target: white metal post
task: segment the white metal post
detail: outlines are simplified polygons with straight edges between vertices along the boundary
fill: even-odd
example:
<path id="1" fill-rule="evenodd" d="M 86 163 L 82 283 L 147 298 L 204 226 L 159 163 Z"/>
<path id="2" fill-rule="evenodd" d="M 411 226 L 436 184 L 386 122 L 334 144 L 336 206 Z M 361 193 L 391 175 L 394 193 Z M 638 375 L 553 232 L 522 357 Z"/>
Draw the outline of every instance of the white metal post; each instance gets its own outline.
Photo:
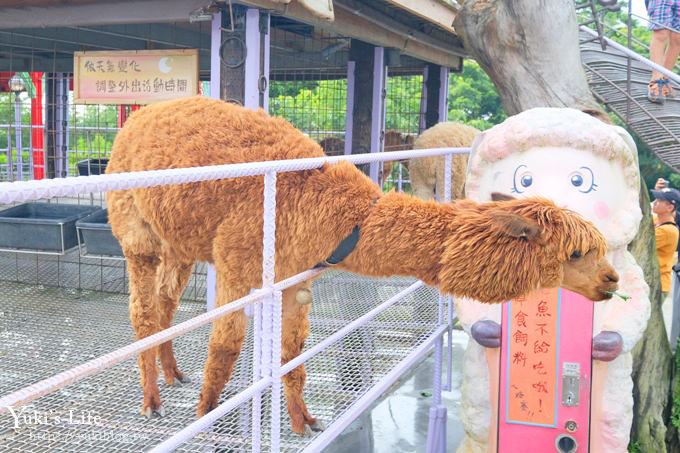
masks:
<path id="1" fill-rule="evenodd" d="M 281 294 L 279 290 L 277 293 L 265 299 L 262 303 L 261 313 L 262 319 L 260 332 L 256 330 L 254 334 L 261 337 L 260 342 L 262 350 L 260 360 L 261 364 L 260 371 L 262 377 L 273 377 L 274 369 L 280 370 L 281 306 Z M 264 174 L 263 263 L 262 283 L 264 289 L 274 289 L 275 273 L 275 233 L 276 199 L 276 184 L 277 174 L 273 170 Z M 279 448 L 280 422 L 280 379 L 272 379 L 271 424 L 271 452 L 278 452 Z M 274 363 L 274 358 L 278 354 L 278 363 Z M 255 432 L 252 438 L 255 442 Z M 255 401 L 253 407 L 255 411 Z"/>

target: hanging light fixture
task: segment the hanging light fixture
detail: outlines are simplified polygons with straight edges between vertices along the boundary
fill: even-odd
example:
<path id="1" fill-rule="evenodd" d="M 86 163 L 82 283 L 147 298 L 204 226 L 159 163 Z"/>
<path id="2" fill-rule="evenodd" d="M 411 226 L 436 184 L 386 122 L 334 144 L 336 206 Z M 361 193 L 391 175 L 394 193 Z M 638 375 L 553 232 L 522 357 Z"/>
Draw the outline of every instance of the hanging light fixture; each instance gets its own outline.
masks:
<path id="1" fill-rule="evenodd" d="M 15 93 L 15 95 L 17 95 L 22 91 L 24 90 L 25 86 L 23 79 L 17 74 L 19 73 L 15 73 L 10 79 L 8 84 L 11 91 Z"/>

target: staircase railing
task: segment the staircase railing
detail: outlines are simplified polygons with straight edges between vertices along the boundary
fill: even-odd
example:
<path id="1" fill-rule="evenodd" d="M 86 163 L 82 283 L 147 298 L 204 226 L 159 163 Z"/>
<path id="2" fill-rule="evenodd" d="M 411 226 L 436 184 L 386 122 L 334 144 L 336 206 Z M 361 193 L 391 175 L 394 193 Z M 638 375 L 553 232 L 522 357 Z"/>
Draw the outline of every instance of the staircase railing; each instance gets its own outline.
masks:
<path id="1" fill-rule="evenodd" d="M 620 10 L 615 0 L 590 0 L 575 5 L 577 11 L 590 8 L 590 16 L 580 15 L 582 61 L 594 96 L 621 119 L 665 164 L 680 172 L 680 99 L 670 99 L 662 106 L 651 103 L 646 99 L 647 83 L 651 77 L 651 70 L 654 69 L 668 76 L 676 87 L 680 85 L 680 76 L 631 50 L 632 42 L 648 49 L 647 46 L 632 37 L 632 13 L 628 13 L 627 41 L 628 47 L 618 43 L 605 36 L 605 32 L 611 32 L 621 35 L 621 31 L 606 24 L 603 19 L 606 13 Z"/>

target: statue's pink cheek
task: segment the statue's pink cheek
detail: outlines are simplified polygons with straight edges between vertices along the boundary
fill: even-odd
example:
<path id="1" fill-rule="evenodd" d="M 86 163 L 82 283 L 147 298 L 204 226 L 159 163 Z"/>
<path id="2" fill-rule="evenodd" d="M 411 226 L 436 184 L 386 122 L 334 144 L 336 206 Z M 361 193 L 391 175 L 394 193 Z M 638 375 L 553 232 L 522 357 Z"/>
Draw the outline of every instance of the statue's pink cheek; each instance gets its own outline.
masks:
<path id="1" fill-rule="evenodd" d="M 602 201 L 598 201 L 593 205 L 595 216 L 599 219 L 604 219 L 608 217 L 610 212 L 608 205 L 604 202 Z"/>

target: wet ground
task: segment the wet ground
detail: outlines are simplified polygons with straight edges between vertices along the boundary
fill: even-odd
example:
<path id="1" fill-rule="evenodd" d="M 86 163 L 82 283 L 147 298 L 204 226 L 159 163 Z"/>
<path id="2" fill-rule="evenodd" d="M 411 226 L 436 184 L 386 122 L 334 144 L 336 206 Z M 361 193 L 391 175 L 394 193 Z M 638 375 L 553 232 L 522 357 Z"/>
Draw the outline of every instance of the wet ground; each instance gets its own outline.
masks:
<path id="1" fill-rule="evenodd" d="M 358 418 L 337 438 L 325 449 L 323 453 L 389 453 L 424 452 L 426 447 L 434 363 L 434 357 L 431 353 L 425 360 L 415 366 L 401 379 L 394 385 L 390 391 L 377 401 Z M 442 401 L 447 408 L 447 438 L 446 451 L 454 453 L 463 434 L 463 430 L 459 419 L 461 372 L 462 359 L 469 337 L 465 332 L 453 330 L 453 367 L 451 391 L 442 391 Z M 446 381 L 446 364 L 442 371 L 442 382 Z"/>

